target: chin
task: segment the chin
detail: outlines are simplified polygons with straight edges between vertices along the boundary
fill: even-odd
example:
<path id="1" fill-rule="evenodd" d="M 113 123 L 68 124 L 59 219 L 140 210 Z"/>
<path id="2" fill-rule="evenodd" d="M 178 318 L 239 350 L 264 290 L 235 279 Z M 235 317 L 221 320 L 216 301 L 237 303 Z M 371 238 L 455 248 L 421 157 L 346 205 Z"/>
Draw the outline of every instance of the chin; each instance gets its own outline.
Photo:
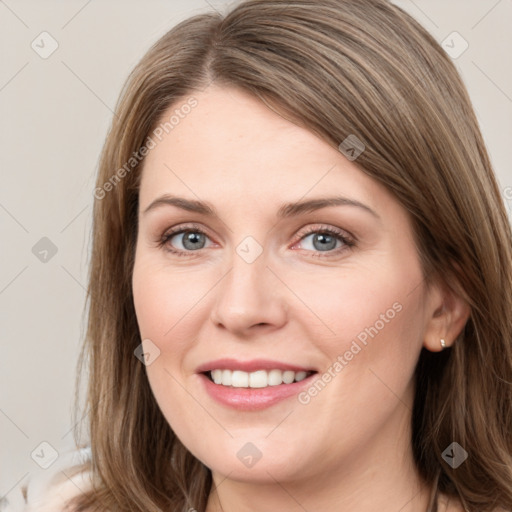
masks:
<path id="1" fill-rule="evenodd" d="M 216 444 L 216 450 L 205 453 L 192 453 L 215 474 L 229 476 L 230 479 L 242 482 L 261 483 L 261 484 L 295 480 L 305 476 L 305 466 L 307 458 L 303 451 L 297 452 L 283 450 L 283 447 L 263 438 L 268 435 L 268 428 L 262 437 L 250 442 L 247 435 L 242 438 L 230 439 L 228 443 L 211 442 Z M 301 443 L 290 442 L 289 447 L 296 451 Z M 310 468 L 315 466 L 311 463 Z"/>

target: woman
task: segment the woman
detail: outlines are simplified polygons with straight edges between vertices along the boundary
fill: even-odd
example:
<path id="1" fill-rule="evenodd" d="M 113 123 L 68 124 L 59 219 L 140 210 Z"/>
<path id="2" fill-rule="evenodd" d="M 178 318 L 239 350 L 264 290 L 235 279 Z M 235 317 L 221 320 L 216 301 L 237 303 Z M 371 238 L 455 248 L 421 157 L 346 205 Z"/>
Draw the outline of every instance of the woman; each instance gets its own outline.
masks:
<path id="1" fill-rule="evenodd" d="M 90 359 L 88 395 L 91 457 L 75 470 L 90 482 L 62 497 L 62 502 L 75 494 L 68 510 L 159 511 L 325 510 L 390 511 L 499 511 L 512 509 L 512 321 L 512 237 L 506 213 L 467 92 L 451 60 L 429 34 L 404 11 L 383 0 L 300 0 L 290 3 L 273 0 L 247 0 L 225 15 L 197 15 L 171 30 L 152 47 L 132 73 L 123 92 L 103 152 L 96 186 L 88 332 L 83 354 Z"/>

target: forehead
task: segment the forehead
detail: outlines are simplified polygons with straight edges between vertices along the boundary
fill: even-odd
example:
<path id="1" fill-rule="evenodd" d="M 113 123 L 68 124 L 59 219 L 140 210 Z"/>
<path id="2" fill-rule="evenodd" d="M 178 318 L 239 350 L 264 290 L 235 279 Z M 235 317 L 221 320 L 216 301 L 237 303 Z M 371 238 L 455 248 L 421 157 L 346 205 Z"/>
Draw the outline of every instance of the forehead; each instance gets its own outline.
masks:
<path id="1" fill-rule="evenodd" d="M 162 118 L 163 123 L 168 122 L 174 114 L 172 125 L 167 126 L 168 133 L 163 133 L 160 140 L 155 139 L 156 145 L 147 155 L 144 163 L 140 193 L 140 203 L 143 207 L 157 195 L 166 192 L 211 199 L 215 203 L 215 196 L 249 201 L 264 198 L 281 202 L 285 199 L 295 200 L 310 194 L 349 194 L 360 200 L 370 203 L 381 200 L 387 195 L 384 189 L 336 149 L 310 131 L 283 118 L 258 99 L 238 89 L 211 86 L 203 92 L 194 92 L 170 107 Z M 193 108 L 182 108 L 187 104 L 195 104 Z"/>

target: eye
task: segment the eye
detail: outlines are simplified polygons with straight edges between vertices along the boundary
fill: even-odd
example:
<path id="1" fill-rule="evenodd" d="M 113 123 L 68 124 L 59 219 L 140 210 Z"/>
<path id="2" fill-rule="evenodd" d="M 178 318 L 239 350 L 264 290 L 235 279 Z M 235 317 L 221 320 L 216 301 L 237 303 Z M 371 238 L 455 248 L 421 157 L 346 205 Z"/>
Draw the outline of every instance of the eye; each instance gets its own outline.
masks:
<path id="1" fill-rule="evenodd" d="M 355 240 L 340 230 L 330 227 L 324 227 L 320 228 L 316 227 L 311 227 L 302 234 L 300 241 L 301 248 L 313 252 L 312 256 L 318 256 L 323 257 L 324 255 L 318 253 L 328 253 L 324 256 L 330 256 L 334 254 L 338 254 L 343 251 L 355 246 Z"/>
<path id="2" fill-rule="evenodd" d="M 326 257 L 337 255 L 355 246 L 355 239 L 343 231 L 339 229 L 328 226 L 313 226 L 299 234 L 299 242 L 300 248 L 312 253 L 311 256 Z M 166 232 L 158 241 L 158 246 L 178 256 L 189 256 L 193 253 L 210 246 L 207 244 L 210 239 L 203 229 L 197 225 L 191 225 L 179 226 Z"/>
<path id="3" fill-rule="evenodd" d="M 164 234 L 159 242 L 159 246 L 163 247 L 170 252 L 180 256 L 184 256 L 188 253 L 197 251 L 206 247 L 206 241 L 210 239 L 203 230 L 197 226 L 193 225 L 189 226 L 181 226 Z"/>

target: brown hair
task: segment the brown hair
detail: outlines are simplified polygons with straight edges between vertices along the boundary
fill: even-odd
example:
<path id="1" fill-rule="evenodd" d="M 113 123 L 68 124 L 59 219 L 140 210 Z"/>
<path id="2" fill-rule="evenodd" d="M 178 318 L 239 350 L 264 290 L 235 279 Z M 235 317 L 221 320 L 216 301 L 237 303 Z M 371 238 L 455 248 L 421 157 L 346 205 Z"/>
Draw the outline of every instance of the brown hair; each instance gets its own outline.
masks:
<path id="1" fill-rule="evenodd" d="M 459 498 L 468 511 L 490 511 L 500 506 L 512 510 L 512 236 L 504 205 L 467 91 L 453 63 L 432 36 L 404 11 L 384 0 L 250 0 L 241 2 L 223 17 L 217 13 L 196 15 L 173 28 L 154 44 L 130 75 L 120 97 L 100 161 L 93 221 L 93 241 L 88 290 L 88 327 L 79 369 L 88 361 L 89 377 L 87 400 L 95 489 L 77 497 L 76 510 L 145 511 L 204 511 L 212 483 L 210 471 L 181 444 L 166 421 L 150 390 L 144 366 L 133 354 L 140 341 L 131 286 L 137 228 L 139 180 L 143 161 L 140 151 L 168 108 L 213 83 L 239 88 L 255 96 L 288 119 L 305 126 L 336 148 L 348 135 L 354 135 L 367 146 L 356 162 L 360 169 L 389 189 L 410 215 L 427 285 L 440 278 L 471 306 L 471 316 L 452 348 L 436 354 L 423 350 L 417 365 L 412 444 L 415 460 L 422 476 L 439 491 Z M 469 453 L 469 458 L 455 470 L 442 459 L 442 452 L 455 440 Z"/>

